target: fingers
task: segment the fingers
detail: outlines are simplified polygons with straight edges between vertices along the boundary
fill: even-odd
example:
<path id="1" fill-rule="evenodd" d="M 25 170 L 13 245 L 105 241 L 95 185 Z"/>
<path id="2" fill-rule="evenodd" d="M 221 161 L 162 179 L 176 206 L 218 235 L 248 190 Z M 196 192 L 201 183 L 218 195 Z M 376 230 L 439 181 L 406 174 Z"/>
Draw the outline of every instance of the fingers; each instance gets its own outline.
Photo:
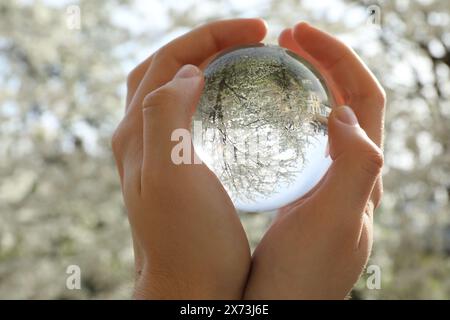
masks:
<path id="1" fill-rule="evenodd" d="M 213 22 L 200 27 L 180 37 L 166 45 L 135 68 L 128 77 L 127 82 L 128 86 L 126 115 L 117 128 L 112 139 L 112 146 L 121 179 L 123 180 L 124 172 L 124 166 L 129 162 L 131 167 L 140 169 L 142 158 L 142 134 L 143 130 L 142 111 L 142 101 L 145 96 L 171 79 L 181 66 L 188 63 L 199 64 L 226 47 L 240 44 L 258 42 L 263 39 L 267 30 L 264 21 L 259 19 L 237 19 Z"/>
<path id="2" fill-rule="evenodd" d="M 382 142 L 385 96 L 384 90 L 368 68 L 360 59 L 352 49 L 334 37 L 311 26 L 305 23 L 301 23 L 296 25 L 293 31 L 293 36 L 299 45 L 322 66 L 326 69 L 333 83 L 341 94 L 345 104 L 352 106 L 357 115 L 361 125 L 370 137 L 377 145 L 381 146 Z"/>
<path id="3" fill-rule="evenodd" d="M 309 54 L 309 53 L 304 50 L 297 42 L 294 38 L 293 35 L 293 30 L 290 28 L 285 28 L 280 34 L 278 38 L 279 45 L 292 51 L 296 53 L 300 56 L 306 59 L 312 63 L 313 63 L 316 68 L 319 68 L 320 66 Z"/>
<path id="4" fill-rule="evenodd" d="M 202 73 L 198 68 L 192 65 L 187 65 L 182 68 L 179 71 L 171 81 L 146 96 L 143 103 L 144 108 L 143 113 L 144 129 L 143 136 L 143 174 L 150 172 L 150 168 L 170 165 L 176 162 L 173 158 L 174 147 L 180 140 L 186 147 L 183 152 L 191 151 L 190 159 L 187 161 L 193 161 L 194 156 L 190 134 L 190 128 L 192 113 L 199 100 L 204 82 Z"/>
<path id="5" fill-rule="evenodd" d="M 333 221 L 333 225 L 340 224 L 361 229 L 365 213 L 370 213 L 379 203 L 371 203 L 370 198 L 376 182 L 380 175 L 383 162 L 382 151 L 367 135 L 359 125 L 356 117 L 351 108 L 345 106 L 334 109 L 329 118 L 330 153 L 333 163 L 322 186 L 311 198 L 317 205 L 317 211 L 322 212 L 327 215 L 327 219 Z"/>
<path id="6" fill-rule="evenodd" d="M 340 86 L 351 94 L 353 98 L 368 98 L 373 101 L 375 95 L 383 90 L 381 86 L 371 72 L 354 51 L 345 44 L 333 36 L 313 27 L 306 23 L 300 23 L 295 26 L 292 33 L 294 38 L 301 48 L 310 55 L 322 66 L 329 71 L 333 78 Z M 347 76 L 349 71 L 351 71 L 351 76 Z"/>
<path id="7" fill-rule="evenodd" d="M 178 38 L 160 49 L 154 56 L 151 64 L 140 84 L 133 99 L 131 109 L 136 108 L 141 108 L 141 103 L 144 96 L 162 85 L 171 79 L 180 67 L 186 64 L 198 65 L 215 53 L 228 47 L 243 44 L 258 42 L 263 39 L 267 31 L 265 23 L 259 19 L 236 19 L 219 21 L 204 25 Z"/>
<path id="8" fill-rule="evenodd" d="M 233 45 L 258 42 L 263 39 L 267 31 L 264 21 L 259 19 L 236 19 L 213 22 L 200 27 L 176 39 L 163 47 L 133 70 L 128 77 L 128 89 L 127 102 L 128 106 L 125 118 L 121 122 L 113 140 L 114 151 L 120 172 L 123 171 L 123 166 L 130 160 L 134 163 L 138 155 L 142 158 L 139 151 L 142 147 L 142 101 L 147 94 L 158 88 L 170 80 L 181 66 L 185 64 L 200 64 L 219 51 Z"/>
<path id="9" fill-rule="evenodd" d="M 377 145 L 382 146 L 384 112 L 385 102 L 385 94 L 383 89 L 379 83 L 370 71 L 351 48 L 332 36 L 313 27 L 305 23 L 300 23 L 292 29 L 287 29 L 283 31 L 279 38 L 280 45 L 284 46 L 306 58 L 323 73 L 338 105 L 344 104 L 352 106 L 358 117 L 360 125 Z"/>
<path id="10" fill-rule="evenodd" d="M 318 70 L 325 80 L 328 86 L 328 88 L 333 96 L 335 106 L 336 105 L 341 105 L 345 104 L 345 100 L 343 98 L 336 85 L 334 85 L 333 80 L 329 75 L 327 70 L 306 51 L 304 50 L 294 38 L 293 34 L 293 30 L 290 28 L 288 28 L 283 30 L 278 39 L 280 46 L 284 47 L 296 53 L 305 59 L 309 62 Z"/>
<path id="11" fill-rule="evenodd" d="M 151 64 L 153 58 L 153 54 L 147 58 L 143 61 L 130 72 L 127 78 L 127 86 L 126 107 L 126 111 L 128 110 L 132 99 L 133 98 L 138 87 L 147 70 Z"/>

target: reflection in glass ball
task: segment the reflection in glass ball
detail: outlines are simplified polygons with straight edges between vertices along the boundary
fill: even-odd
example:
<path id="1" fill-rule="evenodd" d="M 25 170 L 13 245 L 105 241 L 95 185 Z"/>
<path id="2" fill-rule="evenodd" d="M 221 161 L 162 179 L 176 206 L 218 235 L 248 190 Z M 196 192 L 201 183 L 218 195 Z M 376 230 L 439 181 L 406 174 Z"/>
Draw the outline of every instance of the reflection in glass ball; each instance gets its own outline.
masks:
<path id="1" fill-rule="evenodd" d="M 237 208 L 244 211 L 265 211 L 277 209 L 299 198 L 311 189 L 324 175 L 331 163 L 330 158 L 325 156 L 327 141 L 327 118 L 330 112 L 331 101 L 323 80 L 310 64 L 289 50 L 280 47 L 257 44 L 233 49 L 221 54 L 213 60 L 205 70 L 205 88 L 193 119 L 194 148 L 202 161 L 218 176 Z"/>

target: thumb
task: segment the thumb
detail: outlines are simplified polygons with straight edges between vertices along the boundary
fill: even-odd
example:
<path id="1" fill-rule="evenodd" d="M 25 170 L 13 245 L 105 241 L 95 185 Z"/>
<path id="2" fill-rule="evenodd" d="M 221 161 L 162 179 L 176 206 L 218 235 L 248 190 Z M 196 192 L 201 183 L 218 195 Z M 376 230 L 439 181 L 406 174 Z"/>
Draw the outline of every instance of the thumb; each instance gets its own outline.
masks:
<path id="1" fill-rule="evenodd" d="M 321 204 L 327 206 L 329 210 L 324 210 L 340 221 L 361 221 L 362 214 L 364 213 L 369 202 L 372 190 L 379 175 L 383 164 L 383 158 L 381 149 L 368 137 L 364 130 L 360 127 L 356 116 L 350 107 L 346 106 L 341 106 L 333 110 L 329 117 L 328 124 L 330 148 L 330 155 L 333 161 L 323 184 L 316 194 Z"/>
<path id="2" fill-rule="evenodd" d="M 190 133 L 189 134 L 192 115 L 199 100 L 204 83 L 202 72 L 196 66 L 190 65 L 184 65 L 177 73 L 172 80 L 161 87 L 148 94 L 143 101 L 143 121 L 144 126 L 143 131 L 144 167 L 146 160 L 171 161 L 171 151 L 174 145 L 182 138 L 184 143 L 191 144 Z M 176 140 L 174 139 L 174 135 L 177 135 Z"/>

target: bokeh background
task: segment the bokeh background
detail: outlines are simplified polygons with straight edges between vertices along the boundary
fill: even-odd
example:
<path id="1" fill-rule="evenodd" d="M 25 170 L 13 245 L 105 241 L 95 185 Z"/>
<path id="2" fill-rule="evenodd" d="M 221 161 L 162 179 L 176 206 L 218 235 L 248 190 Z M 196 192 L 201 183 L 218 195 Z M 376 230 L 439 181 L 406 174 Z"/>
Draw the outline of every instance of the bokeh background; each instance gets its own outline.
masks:
<path id="1" fill-rule="evenodd" d="M 270 30 L 266 42 L 273 43 L 281 30 L 300 21 L 306 21 L 336 35 L 354 48 L 383 84 L 388 96 L 384 173 L 385 191 L 383 201 L 375 216 L 375 246 L 369 265 L 379 265 L 381 272 L 381 289 L 375 290 L 367 288 L 365 272 L 352 294 L 353 299 L 450 299 L 450 80 L 450 2 L 446 0 L 397 1 L 238 0 L 218 1 L 98 0 L 94 1 L 2 0 L 0 4 L 0 298 L 67 299 L 131 298 L 133 283 L 133 259 L 129 230 L 117 175 L 110 148 L 110 138 L 123 113 L 126 76 L 133 66 L 168 41 L 202 23 L 220 18 L 261 16 L 267 20 Z M 272 218 L 270 214 L 244 213 L 242 218 L 253 248 Z M 66 268 L 73 264 L 81 267 L 82 290 L 67 290 L 66 285 Z M 76 16 L 77 10 L 80 14 L 78 29 Z"/>

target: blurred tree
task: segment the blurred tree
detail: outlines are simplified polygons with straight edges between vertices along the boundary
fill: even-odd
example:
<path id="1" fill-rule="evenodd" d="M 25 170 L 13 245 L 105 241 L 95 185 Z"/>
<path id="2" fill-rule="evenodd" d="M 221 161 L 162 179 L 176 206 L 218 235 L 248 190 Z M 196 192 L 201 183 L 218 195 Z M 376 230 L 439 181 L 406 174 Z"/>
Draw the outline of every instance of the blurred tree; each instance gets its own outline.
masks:
<path id="1" fill-rule="evenodd" d="M 129 297 L 131 290 L 131 250 L 126 219 L 123 209 L 116 171 L 109 149 L 109 138 L 118 118 L 118 109 L 122 110 L 120 86 L 124 83 L 124 74 L 116 50 L 128 37 L 128 31 L 113 24 L 111 18 L 113 11 L 122 1 L 80 1 L 81 28 L 71 30 L 67 24 L 69 16 L 66 6 L 56 7 L 46 5 L 44 1 L 22 2 L 7 0 L 0 3 L 0 64 L 1 68 L 0 105 L 0 298 L 45 298 Z M 82 290 L 68 291 L 65 286 L 67 265 L 80 265 L 82 275 Z"/>

